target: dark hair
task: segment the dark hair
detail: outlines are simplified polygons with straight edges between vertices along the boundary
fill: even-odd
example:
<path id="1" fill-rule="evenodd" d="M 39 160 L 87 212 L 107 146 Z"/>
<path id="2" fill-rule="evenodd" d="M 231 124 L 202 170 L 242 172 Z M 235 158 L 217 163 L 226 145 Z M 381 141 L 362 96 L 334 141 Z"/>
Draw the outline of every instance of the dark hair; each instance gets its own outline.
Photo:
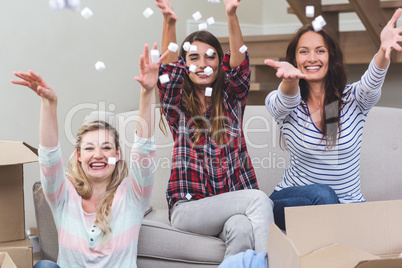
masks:
<path id="1" fill-rule="evenodd" d="M 337 42 L 325 28 L 324 28 L 316 33 L 322 36 L 328 49 L 328 54 L 329 58 L 328 63 L 328 71 L 325 80 L 325 94 L 323 106 L 324 106 L 324 123 L 322 126 L 322 139 L 326 138 L 326 147 L 331 148 L 335 146 L 337 138 L 339 138 L 341 133 L 341 126 L 339 113 L 343 104 L 345 104 L 341 97 L 347 93 L 344 93 L 347 81 L 347 76 L 345 67 L 343 61 L 343 54 Z M 286 60 L 297 68 L 296 59 L 296 52 L 299 40 L 306 33 L 310 31 L 315 32 L 312 26 L 306 25 L 300 28 L 293 36 L 288 46 L 286 54 Z M 300 79 L 299 83 L 302 101 L 307 102 L 310 93 L 308 84 L 305 79 Z M 302 105 L 303 108 L 306 112 L 306 107 Z"/>
<path id="2" fill-rule="evenodd" d="M 210 128 L 208 123 L 203 117 L 203 113 L 201 109 L 200 101 L 195 93 L 195 88 L 197 87 L 190 79 L 188 75 L 185 74 L 182 92 L 183 96 L 183 105 L 187 108 L 194 120 L 194 128 L 198 130 L 204 130 L 208 129 L 209 135 L 212 133 L 215 140 L 218 144 L 222 145 L 226 139 L 226 135 L 225 131 L 221 131 L 225 128 L 225 124 L 223 114 L 224 109 L 223 98 L 223 91 L 226 75 L 222 68 L 218 68 L 218 73 L 216 79 L 211 86 L 214 90 L 212 92 L 211 100 L 212 114 L 211 118 L 213 121 Z M 188 42 L 191 44 L 196 41 L 206 43 L 215 49 L 219 59 L 219 67 L 222 63 L 224 54 L 220 42 L 214 35 L 207 31 L 197 31 L 190 34 L 182 43 Z M 195 135 L 194 144 L 200 139 L 203 134 L 203 131 L 197 131 Z M 183 45 L 180 51 L 180 55 L 186 60 L 187 51 L 183 50 Z"/>

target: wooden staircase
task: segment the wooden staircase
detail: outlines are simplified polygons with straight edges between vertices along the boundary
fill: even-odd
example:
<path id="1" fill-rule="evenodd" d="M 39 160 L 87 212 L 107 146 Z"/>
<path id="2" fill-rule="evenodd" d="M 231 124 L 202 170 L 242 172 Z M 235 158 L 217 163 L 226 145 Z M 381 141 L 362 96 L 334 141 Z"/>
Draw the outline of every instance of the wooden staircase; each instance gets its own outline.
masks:
<path id="1" fill-rule="evenodd" d="M 315 6 L 315 16 L 322 15 L 327 23 L 326 28 L 333 32 L 339 43 L 343 52 L 345 64 L 368 64 L 374 55 L 378 51 L 380 44 L 380 33 L 397 8 L 402 7 L 402 0 L 392 1 L 368 0 L 349 0 L 349 4 L 342 4 L 322 5 L 320 0 L 309 0 L 307 4 Z M 263 105 L 266 95 L 271 91 L 277 88 L 281 80 L 276 77 L 276 70 L 263 64 L 264 59 L 284 60 L 288 43 L 291 38 L 292 34 L 285 34 L 283 35 L 272 35 L 244 36 L 244 41 L 250 54 L 250 62 L 252 70 L 250 94 L 248 104 L 255 105 Z M 355 12 L 362 22 L 367 31 L 339 32 L 339 13 Z M 306 18 L 305 13 L 306 0 L 287 0 L 289 7 L 287 11 L 290 14 L 295 14 L 303 24 L 310 24 L 314 18 Z M 219 38 L 224 51 L 229 50 L 229 40 L 227 36 Z M 402 63 L 402 53 L 397 53 L 393 52 L 391 59 L 393 63 Z"/>

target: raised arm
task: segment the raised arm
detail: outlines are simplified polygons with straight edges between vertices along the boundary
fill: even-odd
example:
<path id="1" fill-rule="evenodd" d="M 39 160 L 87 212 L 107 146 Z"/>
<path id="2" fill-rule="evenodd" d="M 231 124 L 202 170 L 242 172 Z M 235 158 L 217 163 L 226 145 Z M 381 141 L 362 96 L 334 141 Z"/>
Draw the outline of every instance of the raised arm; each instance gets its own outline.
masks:
<path id="1" fill-rule="evenodd" d="M 32 71 L 27 72 L 29 73 L 17 72 L 13 74 L 23 80 L 11 80 L 11 83 L 28 87 L 34 91 L 38 95 L 42 98 L 41 110 L 40 119 L 40 144 L 45 147 L 56 147 L 58 144 L 58 133 L 57 110 L 57 96 L 53 89 L 37 74 Z"/>
<path id="2" fill-rule="evenodd" d="M 394 48 L 397 51 L 402 51 L 402 47 L 397 43 L 402 41 L 402 27 L 395 28 L 395 25 L 402 13 L 402 8 L 398 8 L 395 12 L 391 19 L 389 20 L 387 24 L 383 29 L 380 36 L 381 40 L 381 45 L 379 50 L 375 57 L 375 63 L 378 68 L 384 69 L 388 66 L 391 52 Z"/>
<path id="3" fill-rule="evenodd" d="M 139 114 L 140 120 L 138 120 L 136 130 L 137 136 L 141 138 L 149 138 L 154 135 L 155 123 L 155 112 L 152 110 L 155 106 L 155 90 L 159 75 L 159 67 L 161 62 L 166 58 L 170 51 L 166 51 L 160 58 L 159 63 L 151 63 L 149 56 L 149 49 L 147 44 L 145 44 L 144 49 L 144 54 L 140 56 L 140 76 L 136 76 L 133 78 L 141 84 L 141 89 L 139 110 Z M 153 49 L 157 49 L 157 45 L 155 42 Z"/>
<path id="4" fill-rule="evenodd" d="M 230 66 L 232 69 L 238 66 L 243 62 L 245 58 L 245 54 L 240 52 L 239 50 L 244 44 L 243 38 L 236 11 L 240 4 L 240 0 L 225 0 L 224 2 L 226 9 L 227 20 L 228 24 L 229 42 L 230 49 L 231 53 L 230 62 Z"/>
<path id="5" fill-rule="evenodd" d="M 176 22 L 178 19 L 169 0 L 156 0 L 155 5 L 160 8 L 164 18 L 163 21 L 162 39 L 162 43 L 161 50 L 162 48 L 162 53 L 169 49 L 168 48 L 170 42 L 177 43 L 176 30 Z M 176 62 L 178 59 L 178 52 L 172 52 L 164 59 L 163 64 L 167 64 L 171 62 Z"/>

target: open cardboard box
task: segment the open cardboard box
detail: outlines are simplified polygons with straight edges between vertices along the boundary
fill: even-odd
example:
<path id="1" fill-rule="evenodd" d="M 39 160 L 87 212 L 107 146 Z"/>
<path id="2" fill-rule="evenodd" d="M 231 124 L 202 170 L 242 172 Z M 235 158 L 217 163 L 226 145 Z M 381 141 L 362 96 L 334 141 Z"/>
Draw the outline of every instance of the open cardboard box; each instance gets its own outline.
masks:
<path id="1" fill-rule="evenodd" d="M 37 150 L 24 142 L 0 141 L 0 223 L 0 243 L 10 241 L 21 240 L 25 239 L 24 191 L 23 185 L 23 164 L 26 163 L 38 161 Z"/>
<path id="2" fill-rule="evenodd" d="M 267 248 L 269 265 L 270 268 L 323 268 L 396 268 L 402 267 L 402 258 L 398 257 L 402 250 L 402 199 L 394 201 L 385 201 L 345 204 L 298 207 L 290 207 L 285 209 L 286 225 L 286 236 L 275 224 L 271 223 L 269 239 Z"/>
<path id="3" fill-rule="evenodd" d="M 31 268 L 33 265 L 33 249 L 29 238 L 27 237 L 23 240 L 14 241 L 10 242 L 0 243 L 0 252 L 7 252 L 7 253 L 13 261 L 16 267 L 21 268 Z M 0 267 L 3 268 L 1 265 Z"/>
<path id="4" fill-rule="evenodd" d="M 10 257 L 7 252 L 0 252 L 0 268 L 17 268 L 17 267 Z"/>

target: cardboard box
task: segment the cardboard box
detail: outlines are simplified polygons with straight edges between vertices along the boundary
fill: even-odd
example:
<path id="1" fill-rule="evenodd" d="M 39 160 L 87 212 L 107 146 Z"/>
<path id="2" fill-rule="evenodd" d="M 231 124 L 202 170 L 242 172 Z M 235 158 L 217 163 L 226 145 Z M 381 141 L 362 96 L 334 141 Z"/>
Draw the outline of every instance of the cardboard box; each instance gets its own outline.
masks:
<path id="1" fill-rule="evenodd" d="M 18 268 L 29 268 L 33 267 L 33 257 L 32 246 L 29 238 L 25 238 L 24 240 L 15 241 L 11 242 L 0 243 L 0 252 L 7 252 L 15 264 Z"/>
<path id="2" fill-rule="evenodd" d="M 390 268 L 402 267 L 402 258 L 397 258 L 402 251 L 402 200 L 387 201 L 299 207 L 285 208 L 286 226 L 286 236 L 275 224 L 271 224 L 267 249 L 270 268 L 284 267 L 289 268 L 358 268 L 369 268 L 373 267 Z"/>
<path id="3" fill-rule="evenodd" d="M 23 164 L 26 163 L 38 161 L 37 150 L 24 142 L 20 142 L 0 141 L 0 219 L 0 243 L 3 242 L 25 239 L 25 223 L 24 200 L 23 173 Z"/>
<path id="4" fill-rule="evenodd" d="M 4 252 L 0 252 L 0 268 L 17 268 L 17 267 L 8 254 L 9 253 Z"/>

